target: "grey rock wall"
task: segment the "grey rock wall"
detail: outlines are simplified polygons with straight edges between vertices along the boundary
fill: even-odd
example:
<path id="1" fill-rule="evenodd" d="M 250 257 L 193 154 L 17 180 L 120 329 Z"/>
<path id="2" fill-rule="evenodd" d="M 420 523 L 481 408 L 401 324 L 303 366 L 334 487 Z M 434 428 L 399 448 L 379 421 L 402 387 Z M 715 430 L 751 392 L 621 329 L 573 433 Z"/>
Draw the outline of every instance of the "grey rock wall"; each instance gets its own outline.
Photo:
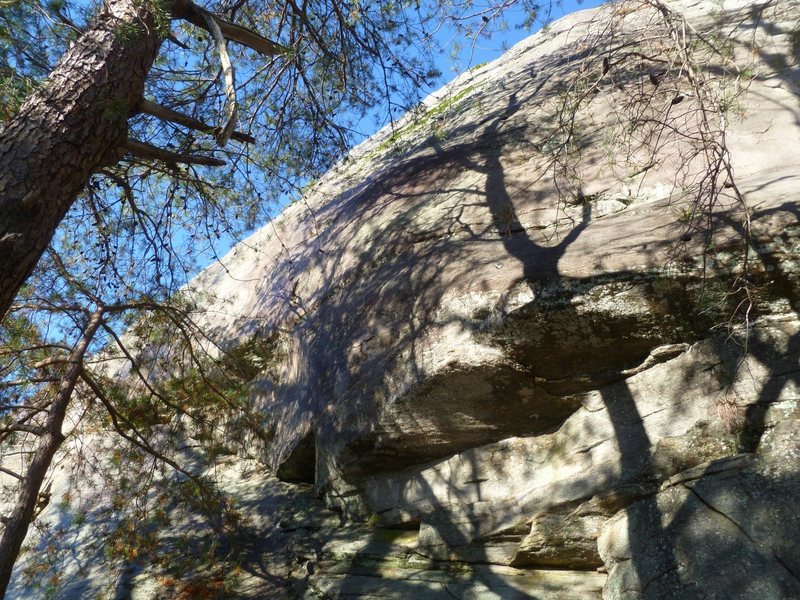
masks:
<path id="1" fill-rule="evenodd" d="M 227 345 L 270 339 L 273 359 L 249 385 L 268 422 L 263 459 L 285 484 L 264 476 L 234 477 L 230 485 L 259 520 L 254 555 L 273 579 L 251 572 L 250 596 L 280 593 L 314 598 L 790 598 L 800 596 L 798 505 L 799 266 L 800 132 L 800 3 L 681 2 L 662 4 L 624 2 L 574 14 L 521 43 L 500 60 L 464 74 L 398 123 L 360 146 L 296 204 L 195 280 L 196 289 L 217 298 L 206 305 L 208 333 Z M 721 189 L 709 218 L 713 237 L 698 228 L 694 210 L 710 198 L 709 188 Z M 675 42 L 684 34 L 694 40 L 698 62 L 676 66 Z M 721 171 L 709 176 L 708 154 L 693 152 L 705 138 Z M 739 190 L 748 210 L 750 238 L 743 244 L 744 216 Z"/>
<path id="2" fill-rule="evenodd" d="M 256 383 L 256 395 L 276 427 L 266 456 L 278 473 L 313 481 L 319 495 L 349 520 L 398 531 L 423 567 L 425 589 L 442 598 L 439 582 L 458 597 L 516 597 L 502 586 L 557 572 L 564 581 L 549 580 L 555 597 L 604 596 L 608 598 L 796 597 L 798 581 L 794 441 L 798 387 L 798 155 L 798 4 L 676 2 L 661 6 L 621 3 L 572 15 L 514 48 L 502 60 L 464 75 L 390 133 L 378 135 L 249 244 L 260 250 L 229 257 L 225 266 L 240 279 L 256 279 L 251 292 L 231 291 L 231 322 L 214 324 L 228 335 L 280 331 L 285 349 L 271 374 Z M 746 323 L 733 292 L 742 263 L 742 207 L 729 192 L 716 198 L 713 240 L 691 228 L 691 201 L 710 196 L 693 185 L 707 176 L 708 165 L 692 153 L 701 97 L 737 105 L 719 113 L 736 183 L 750 211 L 749 271 L 752 306 Z M 368 543 L 344 561 L 334 541 L 317 554 L 309 588 L 329 597 L 404 597 L 419 571 L 409 563 L 391 574 L 357 568 L 360 551 L 376 560 Z M 662 18 L 665 11 L 715 48 L 695 64 L 713 92 L 692 88 L 684 74 L 654 86 L 647 76 L 671 56 Z M 636 130 L 632 96 L 638 97 L 641 122 L 660 122 L 661 132 L 622 139 L 619 127 Z M 466 586 L 445 565 L 497 570 Z M 559 150 L 566 110 L 578 128 L 568 152 Z M 541 597 L 534 583 L 519 583 L 519 597 Z M 213 268 L 203 278 L 223 277 Z"/>

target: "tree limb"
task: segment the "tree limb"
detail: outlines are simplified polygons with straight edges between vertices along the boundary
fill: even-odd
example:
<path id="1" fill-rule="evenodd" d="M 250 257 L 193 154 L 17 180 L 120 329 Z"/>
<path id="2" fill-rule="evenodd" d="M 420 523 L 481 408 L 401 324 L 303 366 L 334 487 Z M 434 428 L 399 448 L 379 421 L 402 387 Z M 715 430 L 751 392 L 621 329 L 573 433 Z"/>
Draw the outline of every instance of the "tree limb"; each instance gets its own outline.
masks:
<path id="1" fill-rule="evenodd" d="M 37 383 L 53 383 L 59 381 L 61 377 L 44 377 L 40 378 L 33 378 L 13 380 L 0 381 L 0 389 L 5 389 Z M 0 410 L 9 410 L 17 407 L 13 405 L 0 405 Z M 21 406 L 18 408 L 26 408 L 25 406 Z"/>
<path id="2" fill-rule="evenodd" d="M 231 135 L 236 124 L 237 110 L 236 92 L 235 88 L 234 71 L 227 50 L 226 42 L 216 18 L 206 11 L 203 15 L 209 30 L 214 38 L 219 56 L 225 81 L 226 105 L 225 104 L 226 122 L 216 133 L 215 137 L 217 142 L 220 147 L 224 147 L 227 143 Z"/>
<path id="3" fill-rule="evenodd" d="M 29 433 L 37 436 L 41 436 L 49 432 L 46 427 L 27 424 L 25 423 L 18 423 L 8 427 L 0 428 L 0 434 L 19 432 Z"/>
<path id="4" fill-rule="evenodd" d="M 250 30 L 228 22 L 216 17 L 214 17 L 224 37 L 253 49 L 263 55 L 271 56 L 290 53 L 290 49 L 266 38 Z M 176 0 L 173 6 L 173 16 L 185 20 L 205 30 L 211 32 L 204 16 L 207 11 L 196 5 L 190 0 Z"/>
<path id="5" fill-rule="evenodd" d="M 71 355 L 56 355 L 37 362 L 31 366 L 36 369 L 41 369 L 58 364 L 62 365 L 67 364 L 71 362 Z"/>
<path id="6" fill-rule="evenodd" d="M 202 481 L 195 475 L 182 468 L 179 464 L 152 447 L 129 419 L 116 410 L 97 382 L 93 378 L 85 368 L 80 373 L 81 378 L 104 406 L 110 417 L 115 431 L 125 439 L 147 453 L 168 465 L 194 482 L 202 489 L 205 489 Z M 136 437 L 127 433 L 121 424 L 129 427 Z"/>
<path id="7" fill-rule="evenodd" d="M 11 476 L 15 478 L 20 481 L 23 481 L 23 476 L 10 469 L 0 466 L 0 472 Z"/>
<path id="8" fill-rule="evenodd" d="M 9 582 L 13 566 L 34 516 L 37 505 L 41 500 L 39 494 L 43 482 L 55 455 L 65 438 L 61 430 L 70 401 L 82 368 L 82 362 L 103 319 L 103 309 L 98 309 L 91 316 L 83 331 L 81 338 L 74 347 L 71 354 L 70 367 L 63 376 L 57 393 L 52 403 L 50 412 L 45 427 L 38 428 L 40 437 L 36 451 L 29 463 L 12 510 L 5 523 L 5 527 L 0 538 L 0 596 L 4 596 Z"/>
<path id="9" fill-rule="evenodd" d="M 148 100 L 142 98 L 138 106 L 139 110 L 143 113 L 148 114 L 162 120 L 173 122 L 201 132 L 213 133 L 215 128 L 197 119 L 170 109 Z M 253 136 L 237 131 L 233 131 L 230 137 L 238 141 L 245 143 L 253 144 L 257 141 Z"/>
<path id="10" fill-rule="evenodd" d="M 185 50 L 190 50 L 189 46 L 178 39 L 176 35 L 172 31 L 167 37 L 167 40 L 177 46 Z"/>
<path id="11" fill-rule="evenodd" d="M 196 164 L 208 166 L 225 166 L 226 162 L 216 158 L 197 155 L 182 154 L 166 150 L 146 143 L 131 139 L 128 139 L 122 147 L 124 151 L 149 160 L 156 160 L 171 163 Z"/>

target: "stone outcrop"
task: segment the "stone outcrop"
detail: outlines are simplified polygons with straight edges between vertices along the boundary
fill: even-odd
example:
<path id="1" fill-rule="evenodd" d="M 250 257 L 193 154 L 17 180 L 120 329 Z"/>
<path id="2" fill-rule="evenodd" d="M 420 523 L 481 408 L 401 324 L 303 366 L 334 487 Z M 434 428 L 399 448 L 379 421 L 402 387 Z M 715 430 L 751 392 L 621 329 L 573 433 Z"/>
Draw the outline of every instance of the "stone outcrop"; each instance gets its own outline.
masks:
<path id="1" fill-rule="evenodd" d="M 216 297 L 207 307 L 207 332 L 226 345 L 268 340 L 272 358 L 248 388 L 269 422 L 263 458 L 277 476 L 301 490 L 251 510 L 269 515 L 260 532 L 287 590 L 309 597 L 429 598 L 788 598 L 800 596 L 800 538 L 797 519 L 800 356 L 798 265 L 800 3 L 623 2 L 574 14 L 516 46 L 502 59 L 464 74 L 399 122 L 363 144 L 284 213 L 199 276 L 193 286 Z M 253 476 L 235 486 L 251 489 L 292 490 L 291 485 Z"/>

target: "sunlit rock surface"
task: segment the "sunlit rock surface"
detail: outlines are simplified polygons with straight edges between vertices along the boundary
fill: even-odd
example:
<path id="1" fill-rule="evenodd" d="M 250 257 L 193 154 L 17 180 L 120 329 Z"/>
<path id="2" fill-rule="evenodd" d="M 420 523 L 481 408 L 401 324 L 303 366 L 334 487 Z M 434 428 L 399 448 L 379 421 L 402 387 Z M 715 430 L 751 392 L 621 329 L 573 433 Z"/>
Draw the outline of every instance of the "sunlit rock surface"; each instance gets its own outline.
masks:
<path id="1" fill-rule="evenodd" d="M 234 346 L 256 338 L 270 341 L 271 360 L 249 386 L 270 427 L 262 459 L 283 482 L 230 465 L 230 487 L 260 524 L 252 531 L 253 562 L 241 594 L 285 593 L 300 597 L 435 598 L 788 598 L 800 596 L 797 447 L 800 322 L 798 202 L 800 198 L 800 3 L 678 2 L 660 8 L 631 1 L 573 14 L 514 47 L 502 59 L 464 74 L 404 119 L 358 147 L 300 201 L 198 277 L 193 285 L 207 297 L 205 327 L 219 342 Z M 722 158 L 711 240 L 692 226 L 694 200 L 709 199 L 707 154 L 694 155 L 699 139 L 711 140 Z M 744 214 L 737 189 L 749 210 L 748 287 L 752 306 L 746 320 L 735 276 L 742 271 Z M 658 79 L 675 55 L 670 49 L 682 35 L 694 36 L 698 63 Z M 670 34 L 663 23 L 666 10 L 689 21 Z M 141 582 L 133 596 L 156 597 L 159 592 Z M 700 98 L 715 109 L 705 126 Z"/>

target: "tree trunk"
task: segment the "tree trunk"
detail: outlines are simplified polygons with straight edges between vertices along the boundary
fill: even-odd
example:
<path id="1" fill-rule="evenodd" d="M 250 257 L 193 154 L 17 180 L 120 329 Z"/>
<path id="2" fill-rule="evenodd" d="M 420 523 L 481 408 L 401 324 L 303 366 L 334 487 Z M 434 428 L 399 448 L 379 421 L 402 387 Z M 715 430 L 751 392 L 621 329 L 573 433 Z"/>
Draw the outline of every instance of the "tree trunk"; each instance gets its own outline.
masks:
<path id="1" fill-rule="evenodd" d="M 154 2 L 130 0 L 106 0 L 103 7 L 86 31 L 65 54 L 49 77 L 23 105 L 19 112 L 0 134 L 0 320 L 6 314 L 16 294 L 39 260 L 63 217 L 92 174 L 100 165 L 117 159 L 117 151 L 127 139 L 127 120 L 142 96 L 145 79 L 157 54 L 161 40 L 156 24 Z"/>
<path id="2" fill-rule="evenodd" d="M 92 315 L 85 329 L 81 339 L 70 354 L 68 367 L 61 381 L 57 394 L 50 408 L 50 413 L 45 427 L 46 431 L 39 440 L 38 447 L 22 482 L 17 500 L 11 513 L 6 520 L 0 543 L 0 598 L 4 597 L 9 584 L 13 568 L 33 517 L 41 487 L 49 469 L 55 454 L 65 439 L 62 430 L 63 421 L 77 381 L 83 368 L 83 359 L 95 334 L 103 319 L 102 310 Z"/>

